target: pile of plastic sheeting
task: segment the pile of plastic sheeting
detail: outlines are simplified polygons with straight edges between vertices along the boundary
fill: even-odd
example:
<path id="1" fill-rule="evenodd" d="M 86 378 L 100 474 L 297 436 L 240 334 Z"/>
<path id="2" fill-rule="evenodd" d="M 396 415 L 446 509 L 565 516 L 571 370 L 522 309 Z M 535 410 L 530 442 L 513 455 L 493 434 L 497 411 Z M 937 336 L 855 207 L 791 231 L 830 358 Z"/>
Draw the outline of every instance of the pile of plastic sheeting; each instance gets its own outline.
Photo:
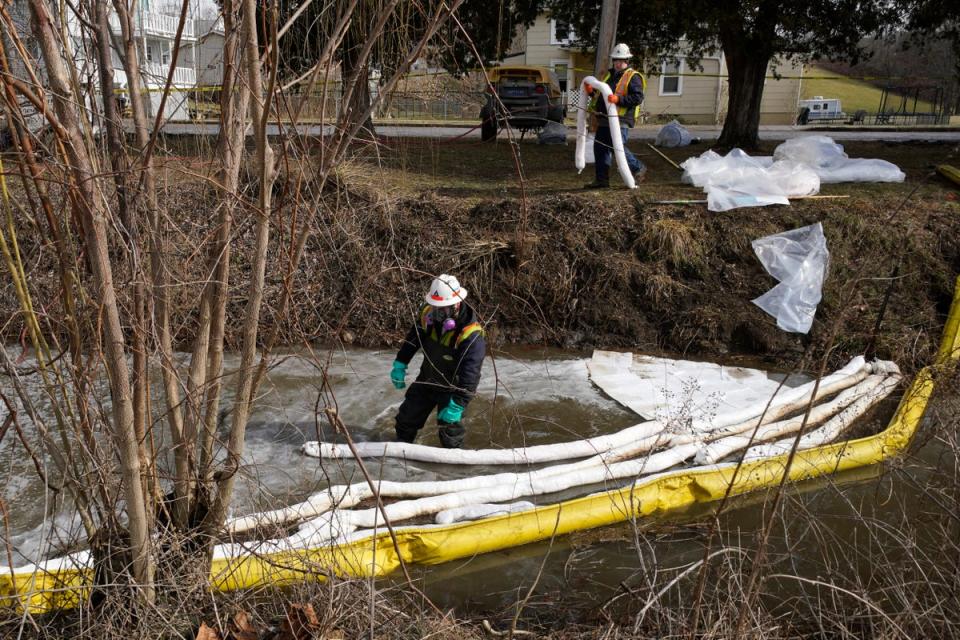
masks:
<path id="1" fill-rule="evenodd" d="M 786 141 L 776 148 L 773 156 L 751 156 L 737 148 L 723 156 L 711 150 L 680 164 L 684 171 L 682 180 L 704 189 L 708 197 L 708 210 L 723 211 L 743 207 L 767 206 L 773 204 L 789 204 L 789 198 L 813 195 L 819 192 L 821 184 L 845 182 L 903 182 L 906 176 L 896 165 L 881 159 L 852 159 L 844 152 L 843 147 L 826 136 L 806 136 Z"/>
<path id="2" fill-rule="evenodd" d="M 822 297 L 822 289 L 829 264 L 829 254 L 821 222 L 803 227 L 757 239 L 752 242 L 753 249 L 766 270 L 779 281 L 778 285 L 752 302 L 777 319 L 778 327 L 786 331 L 801 333 L 809 333 L 818 304 Z"/>
<path id="3" fill-rule="evenodd" d="M 855 159 L 848 156 L 841 145 L 828 136 L 805 136 L 785 141 L 774 150 L 773 162 L 785 161 L 798 162 L 811 167 L 818 175 L 822 184 L 850 182 L 903 182 L 906 174 L 893 163 L 880 159 Z"/>
<path id="4" fill-rule="evenodd" d="M 816 172 L 805 164 L 787 160 L 772 162 L 770 158 L 756 158 L 739 149 L 733 149 L 724 157 L 710 149 L 700 156 L 686 160 L 680 165 L 684 170 L 682 180 L 704 189 L 707 194 L 708 209 L 712 211 L 727 211 L 735 208 L 765 206 L 775 204 L 789 204 L 789 198 L 819 193 L 821 181 Z"/>

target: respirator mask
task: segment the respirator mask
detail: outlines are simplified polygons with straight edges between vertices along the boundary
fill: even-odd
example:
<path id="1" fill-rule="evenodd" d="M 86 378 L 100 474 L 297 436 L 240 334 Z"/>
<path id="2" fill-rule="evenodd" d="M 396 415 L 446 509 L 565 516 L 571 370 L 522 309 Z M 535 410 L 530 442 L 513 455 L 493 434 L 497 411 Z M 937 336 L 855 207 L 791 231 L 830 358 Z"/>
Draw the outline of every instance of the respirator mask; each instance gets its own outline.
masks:
<path id="1" fill-rule="evenodd" d="M 453 330 L 456 326 L 456 322 L 455 317 L 457 313 L 456 305 L 441 307 L 432 307 L 428 315 L 427 320 L 428 326 L 440 326 L 443 332 L 448 332 Z"/>

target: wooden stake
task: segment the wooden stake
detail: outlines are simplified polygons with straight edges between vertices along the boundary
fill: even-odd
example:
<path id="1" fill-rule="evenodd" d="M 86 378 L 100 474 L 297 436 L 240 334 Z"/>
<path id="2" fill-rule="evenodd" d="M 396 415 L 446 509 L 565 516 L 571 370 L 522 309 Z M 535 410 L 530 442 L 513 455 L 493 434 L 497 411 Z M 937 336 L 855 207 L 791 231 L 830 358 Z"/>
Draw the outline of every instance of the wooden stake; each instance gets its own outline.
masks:
<path id="1" fill-rule="evenodd" d="M 700 204 L 705 204 L 708 202 L 705 198 L 698 200 L 665 200 L 648 202 L 648 204 L 670 204 L 677 205 Z M 788 198 L 792 201 L 797 200 L 828 199 L 842 199 L 849 198 L 849 195 L 808 195 L 806 196 L 799 196 Z"/>
<path id="2" fill-rule="evenodd" d="M 655 152 L 662 158 L 678 170 L 682 171 L 682 168 L 653 145 L 647 142 L 647 146 Z"/>

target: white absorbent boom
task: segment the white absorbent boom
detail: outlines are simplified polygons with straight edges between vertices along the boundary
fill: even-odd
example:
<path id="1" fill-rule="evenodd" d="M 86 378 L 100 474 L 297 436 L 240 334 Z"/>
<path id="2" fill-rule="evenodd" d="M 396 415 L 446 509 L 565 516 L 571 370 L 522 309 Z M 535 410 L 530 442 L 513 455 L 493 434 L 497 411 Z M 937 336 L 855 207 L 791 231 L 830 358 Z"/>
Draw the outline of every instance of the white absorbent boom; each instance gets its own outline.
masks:
<path id="1" fill-rule="evenodd" d="M 598 80 L 592 76 L 586 76 L 580 86 L 580 104 L 585 105 L 578 109 L 575 163 L 578 173 L 582 172 L 586 165 L 587 116 L 589 96 L 586 91 L 586 86 L 591 86 L 600 93 L 607 110 L 607 115 L 614 155 L 621 178 L 628 188 L 632 189 L 636 188 L 636 183 L 625 156 L 622 137 L 620 135 L 619 117 L 616 105 L 609 102 L 608 97 L 614 93 L 607 84 Z"/>

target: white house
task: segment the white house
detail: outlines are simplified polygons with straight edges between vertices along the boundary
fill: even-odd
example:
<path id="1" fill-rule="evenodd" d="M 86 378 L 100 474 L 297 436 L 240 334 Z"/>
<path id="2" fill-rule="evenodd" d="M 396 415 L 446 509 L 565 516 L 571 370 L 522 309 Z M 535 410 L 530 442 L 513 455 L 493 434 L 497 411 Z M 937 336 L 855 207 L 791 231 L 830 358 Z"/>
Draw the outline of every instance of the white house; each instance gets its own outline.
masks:
<path id="1" fill-rule="evenodd" d="M 142 84 L 149 96 L 149 116 L 155 116 L 160 104 L 163 89 L 169 76 L 171 88 L 164 109 L 164 117 L 172 119 L 188 119 L 188 100 L 190 91 L 196 87 L 198 78 L 198 52 L 199 34 L 193 8 L 189 11 L 182 30 L 179 49 L 174 61 L 174 47 L 180 15 L 172 15 L 170 4 L 161 5 L 155 0 L 139 0 L 133 24 L 142 76 Z M 89 34 L 71 4 L 66 3 L 66 13 L 62 18 L 63 30 L 68 36 L 67 48 L 72 58 L 72 65 L 81 86 L 95 87 L 99 85 L 96 63 Z M 29 49 L 35 48 L 29 22 L 29 12 L 26 0 L 13 0 L 11 11 L 19 36 Z M 119 53 L 114 49 L 112 57 L 114 84 L 121 91 L 127 88 L 128 84 Z M 109 23 L 113 33 L 118 36 L 121 31 L 118 17 L 111 8 Z M 18 60 L 13 62 L 15 76 L 23 73 L 23 62 Z M 5 45 L 10 43 L 9 34 L 3 34 Z M 39 64 L 39 51 L 32 51 L 33 55 Z M 16 49 L 7 46 L 8 54 Z"/>
<path id="2" fill-rule="evenodd" d="M 676 117 L 689 124 L 720 124 L 724 121 L 728 95 L 727 68 L 725 58 L 721 55 L 700 58 L 697 69 L 693 69 L 681 58 L 660 63 L 657 57 L 638 55 L 633 66 L 646 72 L 647 87 L 643 109 L 649 121 L 663 121 Z M 569 26 L 542 13 L 531 26 L 517 35 L 513 43 L 513 53 L 504 60 L 504 64 L 524 64 L 550 67 L 557 73 L 563 90 L 568 92 L 568 106 L 570 110 L 576 109 L 577 86 L 584 76 L 593 75 L 594 53 L 585 52 L 574 46 L 575 35 Z M 761 124 L 791 124 L 796 118 L 803 64 L 788 61 L 778 65 L 776 69 L 780 77 L 774 77 L 772 64 L 766 78 L 761 108 Z"/>
<path id="3" fill-rule="evenodd" d="M 159 108 L 163 91 L 169 76 L 171 89 L 164 107 L 164 117 L 171 119 L 188 119 L 188 90 L 197 86 L 197 48 L 198 40 L 197 19 L 186 17 L 180 39 L 180 46 L 174 62 L 174 50 L 180 15 L 166 14 L 164 6 L 158 6 L 151 0 L 140 0 L 137 4 L 137 12 L 133 17 L 134 34 L 140 43 L 138 50 L 142 57 L 140 63 L 144 86 L 150 97 L 150 115 L 154 116 Z M 121 88 L 127 88 L 127 79 L 118 55 L 114 50 L 113 59 L 115 84 Z M 113 32 L 118 35 L 121 31 L 118 16 L 111 13 L 110 25 Z"/>

